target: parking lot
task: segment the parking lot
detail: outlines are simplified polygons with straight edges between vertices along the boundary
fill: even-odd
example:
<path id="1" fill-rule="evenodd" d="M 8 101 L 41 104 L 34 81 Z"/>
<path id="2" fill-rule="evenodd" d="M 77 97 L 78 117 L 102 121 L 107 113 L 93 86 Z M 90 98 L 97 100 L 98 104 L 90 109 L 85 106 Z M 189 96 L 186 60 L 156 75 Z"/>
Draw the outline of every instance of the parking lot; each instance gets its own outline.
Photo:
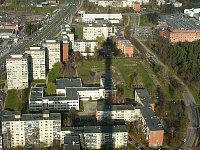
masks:
<path id="1" fill-rule="evenodd" d="M 171 28 L 175 29 L 190 30 L 200 30 L 200 25 L 197 25 L 197 19 L 196 22 L 194 18 L 188 18 L 183 14 L 176 14 L 174 15 L 165 15 L 160 17 L 160 21 L 163 22 L 167 22 L 167 23 Z"/>

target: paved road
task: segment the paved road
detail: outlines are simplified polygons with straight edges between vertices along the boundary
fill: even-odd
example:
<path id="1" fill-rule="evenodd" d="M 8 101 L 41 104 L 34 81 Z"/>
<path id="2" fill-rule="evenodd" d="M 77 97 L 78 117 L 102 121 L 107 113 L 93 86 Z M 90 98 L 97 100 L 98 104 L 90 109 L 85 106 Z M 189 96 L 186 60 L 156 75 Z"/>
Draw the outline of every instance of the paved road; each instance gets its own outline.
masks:
<path id="1" fill-rule="evenodd" d="M 187 85 L 177 76 L 169 69 L 169 67 L 162 63 L 154 53 L 145 45 L 138 39 L 135 37 L 134 37 L 140 44 L 148 53 L 152 54 L 157 61 L 157 63 L 164 67 L 166 71 L 170 72 L 176 80 L 180 82 L 185 88 L 185 92 L 183 94 L 183 99 L 185 103 L 188 108 L 188 116 L 190 121 L 186 135 L 185 140 L 186 138 L 186 142 L 183 144 L 182 149 L 186 150 L 190 150 L 197 136 L 197 128 L 199 124 L 199 112 L 197 110 L 197 106 L 193 96 L 192 95 Z"/>
<path id="2" fill-rule="evenodd" d="M 58 29 L 65 20 L 70 21 L 73 16 L 77 11 L 78 9 L 78 5 L 79 1 L 76 1 L 76 3 L 68 5 L 65 6 L 58 11 L 57 14 L 52 17 L 48 24 L 44 29 L 43 32 L 37 31 L 32 35 L 28 37 L 29 40 L 26 39 L 22 40 L 22 42 L 18 44 L 14 47 L 9 50 L 8 53 L 3 56 L 0 57 L 0 61 L 1 63 L 5 61 L 5 60 L 8 55 L 17 53 L 21 50 L 20 49 L 26 48 L 25 47 L 40 43 L 42 40 L 49 39 Z M 68 9 L 69 9 L 71 10 L 68 13 L 67 10 Z M 61 17 L 59 16 L 62 16 L 62 18 L 61 20 Z M 70 9 L 70 8 L 71 7 L 73 8 Z M 68 14 L 65 14 L 66 12 Z M 64 15 L 63 17 L 62 15 Z"/>

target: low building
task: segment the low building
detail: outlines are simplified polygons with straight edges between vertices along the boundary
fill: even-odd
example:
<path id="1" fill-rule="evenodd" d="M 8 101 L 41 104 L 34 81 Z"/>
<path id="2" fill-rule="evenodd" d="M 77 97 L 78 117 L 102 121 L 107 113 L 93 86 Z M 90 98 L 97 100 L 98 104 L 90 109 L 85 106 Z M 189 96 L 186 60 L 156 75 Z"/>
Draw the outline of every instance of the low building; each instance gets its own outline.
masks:
<path id="1" fill-rule="evenodd" d="M 105 97 L 105 90 L 103 86 L 84 86 L 80 78 L 61 78 L 56 80 L 56 91 L 57 95 L 64 95 L 66 93 L 67 96 L 68 94 L 68 93 L 74 96 L 79 98 L 81 100 L 86 101 L 91 100 L 95 100 L 104 99 Z"/>
<path id="2" fill-rule="evenodd" d="M 170 30 L 165 30 L 164 37 L 166 37 L 171 43 L 184 42 L 191 42 L 195 41 L 200 40 L 200 30 L 172 30 L 168 31 Z"/>
<path id="3" fill-rule="evenodd" d="M 122 51 L 126 57 L 133 57 L 134 53 L 134 48 L 132 44 L 129 40 L 123 40 L 122 43 Z"/>
<path id="4" fill-rule="evenodd" d="M 95 21 L 104 20 L 108 21 L 112 23 L 119 23 L 122 19 L 122 15 L 121 13 L 119 14 L 82 14 L 82 22 L 89 23 L 94 23 Z"/>
<path id="5" fill-rule="evenodd" d="M 130 105 L 98 105 L 96 108 L 96 118 L 98 121 L 107 120 L 122 119 L 126 121 L 130 121 L 131 122 L 137 120 L 141 117 L 140 108 L 141 107 Z"/>
<path id="6" fill-rule="evenodd" d="M 133 6 L 133 8 L 135 12 L 140 12 L 141 10 L 141 5 L 138 3 L 134 3 Z"/>
<path id="7" fill-rule="evenodd" d="M 80 139 L 80 137 L 78 136 L 65 136 L 64 139 L 63 150 L 81 150 Z"/>
<path id="8" fill-rule="evenodd" d="M 155 103 L 154 102 L 151 98 L 147 90 L 145 89 L 135 89 L 135 101 L 142 105 L 143 106 L 149 107 L 150 109 L 154 111 L 155 107 Z"/>
<path id="9" fill-rule="evenodd" d="M 112 148 L 122 148 L 127 147 L 128 132 L 125 125 L 119 125 L 115 126 L 113 125 L 111 126 L 90 126 L 72 127 L 63 127 L 62 130 L 63 140 L 61 140 L 61 144 L 63 144 L 65 135 L 66 136 L 78 136 L 80 137 L 81 145 L 83 148 L 88 149 L 99 149 L 104 148 L 104 146 Z"/>
<path id="10" fill-rule="evenodd" d="M 0 22 L 0 31 L 2 29 L 6 29 L 15 30 L 16 32 L 19 31 L 19 26 L 18 22 L 8 21 L 10 22 L 2 22 L 4 21 Z"/>
<path id="11" fill-rule="evenodd" d="M 22 115 L 18 113 L 13 114 L 5 115 L 2 116 L 2 128 L 3 144 L 3 148 L 6 149 L 10 149 L 18 146 L 31 148 L 32 147 L 41 145 L 42 146 L 52 146 L 56 141 L 60 141 L 61 123 L 61 115 L 58 113 L 53 113 L 45 112 L 42 114 L 22 114 Z"/>
<path id="12" fill-rule="evenodd" d="M 84 56 L 91 55 L 89 56 L 93 56 L 95 52 L 95 48 L 97 47 L 97 43 L 96 40 L 76 40 L 74 43 L 74 52 L 78 51 L 79 52 Z"/>
<path id="13" fill-rule="evenodd" d="M 12 29 L 0 29 L 0 39 L 12 39 L 10 38 L 14 37 L 14 30 Z"/>
<path id="14" fill-rule="evenodd" d="M 44 93 L 44 88 L 42 87 L 32 87 L 30 91 L 29 102 L 29 110 L 32 111 L 40 111 L 44 110 L 55 111 L 64 111 L 68 110 L 73 109 L 79 110 L 79 98 L 77 94 L 78 93 L 70 93 L 66 91 L 65 94 L 66 95 L 49 96 L 45 96 Z"/>

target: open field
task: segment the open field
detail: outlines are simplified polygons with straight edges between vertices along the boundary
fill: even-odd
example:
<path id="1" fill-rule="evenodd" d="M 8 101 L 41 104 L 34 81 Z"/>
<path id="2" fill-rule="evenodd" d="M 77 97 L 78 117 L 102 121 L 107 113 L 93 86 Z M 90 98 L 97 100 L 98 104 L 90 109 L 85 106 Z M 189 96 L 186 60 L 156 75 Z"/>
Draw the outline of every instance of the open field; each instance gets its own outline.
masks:
<path id="1" fill-rule="evenodd" d="M 22 103 L 19 97 L 18 92 L 17 90 L 9 90 L 7 93 L 6 103 L 5 106 L 5 110 L 6 108 L 9 109 L 7 108 L 12 109 L 15 111 L 19 111 L 21 107 Z"/>

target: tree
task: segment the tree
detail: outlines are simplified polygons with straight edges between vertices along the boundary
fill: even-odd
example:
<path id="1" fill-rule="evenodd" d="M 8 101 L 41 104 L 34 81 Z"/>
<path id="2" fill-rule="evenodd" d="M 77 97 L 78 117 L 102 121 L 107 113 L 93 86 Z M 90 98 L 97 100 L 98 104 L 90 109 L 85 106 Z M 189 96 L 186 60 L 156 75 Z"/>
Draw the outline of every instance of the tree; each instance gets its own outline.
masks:
<path id="1" fill-rule="evenodd" d="M 97 42 L 99 47 L 103 47 L 103 46 L 105 42 L 105 37 L 103 36 L 99 37 L 99 35 L 96 39 Z"/>
<path id="2" fill-rule="evenodd" d="M 47 95 L 55 95 L 56 93 L 56 85 L 54 83 L 50 82 L 47 84 L 47 86 L 46 91 Z"/>

